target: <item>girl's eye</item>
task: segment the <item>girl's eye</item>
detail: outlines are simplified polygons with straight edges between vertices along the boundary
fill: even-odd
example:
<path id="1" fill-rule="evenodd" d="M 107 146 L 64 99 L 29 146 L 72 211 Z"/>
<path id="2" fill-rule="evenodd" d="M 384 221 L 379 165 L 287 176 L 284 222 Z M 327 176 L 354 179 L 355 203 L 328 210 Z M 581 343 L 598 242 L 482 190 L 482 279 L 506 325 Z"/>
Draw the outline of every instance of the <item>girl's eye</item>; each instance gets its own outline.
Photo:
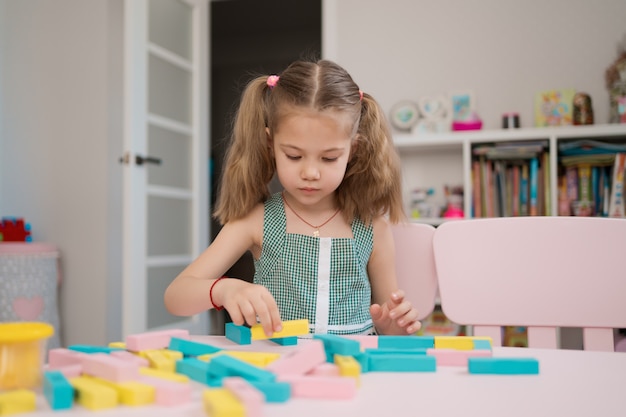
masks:
<path id="1" fill-rule="evenodd" d="M 339 158 L 335 157 L 326 157 L 321 159 L 323 159 L 323 161 L 328 162 L 333 162 L 337 160 Z"/>
<path id="2" fill-rule="evenodd" d="M 301 157 L 300 156 L 292 155 L 286 155 L 286 157 L 290 160 L 299 160 Z"/>

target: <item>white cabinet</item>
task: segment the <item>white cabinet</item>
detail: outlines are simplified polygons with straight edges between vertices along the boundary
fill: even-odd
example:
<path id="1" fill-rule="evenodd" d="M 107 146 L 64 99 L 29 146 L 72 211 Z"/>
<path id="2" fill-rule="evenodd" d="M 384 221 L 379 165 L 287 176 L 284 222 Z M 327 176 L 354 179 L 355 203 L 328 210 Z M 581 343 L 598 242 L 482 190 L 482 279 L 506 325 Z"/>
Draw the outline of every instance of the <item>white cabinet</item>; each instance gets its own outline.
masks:
<path id="1" fill-rule="evenodd" d="M 558 149 L 559 143 L 587 139 L 607 142 L 626 143 L 626 124 L 574 126 L 546 128 L 532 128 L 455 132 L 432 134 L 416 134 L 394 133 L 394 143 L 401 157 L 403 177 L 403 193 L 406 210 L 409 214 L 411 191 L 417 188 L 433 188 L 435 192 L 430 198 L 434 204 L 441 207 L 445 206 L 444 186 L 462 186 L 464 191 L 464 214 L 466 218 L 472 217 L 472 147 L 483 144 L 523 141 L 547 141 L 547 152 L 549 156 L 549 170 L 547 179 L 550 186 L 549 215 L 557 215 L 558 181 L 559 166 Z M 440 218 L 421 218 L 415 220 L 437 224 L 444 220 Z"/>

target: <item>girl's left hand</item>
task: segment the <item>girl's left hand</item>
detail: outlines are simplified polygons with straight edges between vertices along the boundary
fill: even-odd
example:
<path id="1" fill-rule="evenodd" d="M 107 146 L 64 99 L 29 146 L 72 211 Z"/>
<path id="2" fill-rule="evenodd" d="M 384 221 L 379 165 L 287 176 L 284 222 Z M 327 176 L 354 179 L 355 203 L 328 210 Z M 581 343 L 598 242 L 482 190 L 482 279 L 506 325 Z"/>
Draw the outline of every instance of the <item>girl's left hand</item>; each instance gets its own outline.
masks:
<path id="1" fill-rule="evenodd" d="M 421 323 L 417 320 L 418 316 L 418 311 L 413 307 L 409 301 L 404 299 L 405 294 L 403 290 L 398 290 L 393 293 L 388 301 L 381 305 L 377 304 L 370 305 L 370 313 L 375 327 L 379 333 L 387 335 L 404 335 L 416 333 L 421 327 Z"/>

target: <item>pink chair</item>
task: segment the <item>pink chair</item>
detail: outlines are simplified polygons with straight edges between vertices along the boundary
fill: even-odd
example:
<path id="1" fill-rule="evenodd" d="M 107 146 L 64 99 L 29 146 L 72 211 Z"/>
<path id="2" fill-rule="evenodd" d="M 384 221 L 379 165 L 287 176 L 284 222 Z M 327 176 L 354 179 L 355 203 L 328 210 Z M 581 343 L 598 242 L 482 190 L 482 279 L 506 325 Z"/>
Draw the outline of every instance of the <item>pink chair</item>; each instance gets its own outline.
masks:
<path id="1" fill-rule="evenodd" d="M 501 345 L 501 326 L 528 326 L 528 341 L 530 347 L 557 348 L 557 327 L 583 328 L 584 350 L 614 351 L 614 328 L 626 328 L 626 273 L 624 262 L 626 251 L 626 220 L 588 217 L 511 217 L 453 221 L 443 224 L 436 230 L 433 242 L 442 309 L 449 319 L 459 324 L 474 325 L 474 335 L 492 336 L 494 345 Z"/>
<path id="2" fill-rule="evenodd" d="M 399 288 L 404 290 L 407 298 L 419 312 L 419 320 L 423 319 L 431 314 L 435 306 L 437 287 L 437 279 L 432 242 L 435 229 L 432 225 L 424 224 L 407 223 L 392 226 L 396 255 L 396 271 Z"/>

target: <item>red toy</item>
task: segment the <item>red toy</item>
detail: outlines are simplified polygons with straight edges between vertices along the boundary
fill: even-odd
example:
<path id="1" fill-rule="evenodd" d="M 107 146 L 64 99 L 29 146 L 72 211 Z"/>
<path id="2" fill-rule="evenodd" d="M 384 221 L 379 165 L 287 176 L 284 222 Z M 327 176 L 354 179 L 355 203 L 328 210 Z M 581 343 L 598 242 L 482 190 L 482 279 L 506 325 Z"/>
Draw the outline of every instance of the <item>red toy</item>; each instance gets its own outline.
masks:
<path id="1" fill-rule="evenodd" d="M 8 242 L 9 241 L 15 241 L 30 242 L 32 241 L 31 232 L 31 227 L 29 223 L 25 223 L 23 218 L 9 217 L 3 217 L 0 222 L 0 241 Z"/>

